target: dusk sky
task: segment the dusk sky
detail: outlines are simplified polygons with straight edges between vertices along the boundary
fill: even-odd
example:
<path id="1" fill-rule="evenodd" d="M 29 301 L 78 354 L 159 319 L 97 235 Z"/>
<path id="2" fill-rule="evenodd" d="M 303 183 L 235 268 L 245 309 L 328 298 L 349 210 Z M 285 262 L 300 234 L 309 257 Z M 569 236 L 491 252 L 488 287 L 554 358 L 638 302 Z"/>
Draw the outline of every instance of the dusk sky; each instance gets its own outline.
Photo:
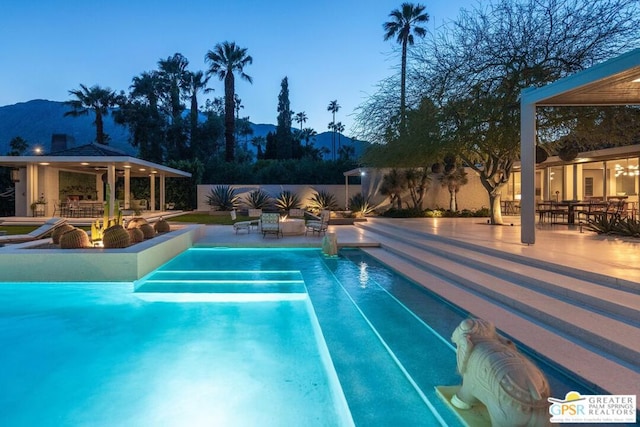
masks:
<path id="1" fill-rule="evenodd" d="M 127 0 L 98 1 L 94 0 L 24 0 L 1 2 L 0 11 L 0 106 L 37 99 L 65 101 L 70 99 L 67 91 L 79 88 L 80 83 L 128 91 L 132 78 L 143 72 L 157 69 L 157 62 L 179 52 L 189 60 L 189 70 L 207 70 L 204 55 L 222 41 L 233 41 L 246 48 L 255 61 L 244 70 L 253 78 L 253 84 L 236 79 L 236 90 L 245 108 L 239 114 L 255 123 L 276 123 L 278 95 L 282 78 L 288 76 L 291 108 L 295 112 L 304 111 L 309 118 L 304 127 L 312 127 L 319 133 L 325 131 L 332 118 L 326 107 L 334 98 L 341 107 L 335 118 L 346 126 L 345 134 L 350 135 L 355 110 L 375 89 L 377 83 L 396 72 L 400 59 L 394 52 L 395 43 L 383 41 L 383 24 L 392 10 L 400 7 L 401 0 L 228 0 L 141 1 Z M 431 18 L 427 26 L 431 31 L 446 19 L 454 19 L 461 8 L 478 4 L 475 0 L 434 0 L 423 3 Z M 201 105 L 208 98 L 223 96 L 223 83 L 213 76 L 208 84 L 215 92 L 200 96 Z"/>

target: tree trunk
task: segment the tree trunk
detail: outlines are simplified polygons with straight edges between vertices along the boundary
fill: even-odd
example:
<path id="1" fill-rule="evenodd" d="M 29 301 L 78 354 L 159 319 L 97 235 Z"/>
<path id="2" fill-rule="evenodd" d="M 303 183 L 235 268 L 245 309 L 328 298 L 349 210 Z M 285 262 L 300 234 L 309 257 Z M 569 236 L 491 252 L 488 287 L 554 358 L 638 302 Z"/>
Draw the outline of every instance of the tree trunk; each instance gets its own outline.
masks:
<path id="1" fill-rule="evenodd" d="M 451 190 L 450 191 L 450 211 L 453 212 L 457 212 L 457 207 L 456 192 Z"/>
<path id="2" fill-rule="evenodd" d="M 235 157 L 235 139 L 234 132 L 235 134 L 234 99 L 234 78 L 232 70 L 227 70 L 227 73 L 225 77 L 225 160 L 228 162 L 233 162 Z"/>
<path id="3" fill-rule="evenodd" d="M 489 194 L 490 206 L 490 223 L 493 225 L 502 225 L 503 223 L 502 215 L 501 210 L 501 197 L 500 193 L 495 194 L 491 193 Z"/>
<path id="4" fill-rule="evenodd" d="M 96 111 L 95 115 L 96 135 L 96 142 L 99 144 L 106 145 L 102 115 L 100 112 Z"/>

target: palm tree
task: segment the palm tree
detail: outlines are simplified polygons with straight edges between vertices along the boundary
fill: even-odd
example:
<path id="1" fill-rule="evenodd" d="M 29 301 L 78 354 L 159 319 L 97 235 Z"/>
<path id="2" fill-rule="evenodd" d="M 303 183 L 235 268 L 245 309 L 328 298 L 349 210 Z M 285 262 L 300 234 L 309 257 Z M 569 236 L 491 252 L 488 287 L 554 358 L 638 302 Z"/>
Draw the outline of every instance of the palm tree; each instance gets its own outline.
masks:
<path id="1" fill-rule="evenodd" d="M 247 54 L 247 49 L 238 47 L 234 42 L 226 42 L 216 45 L 213 50 L 209 50 L 204 59 L 211 64 L 207 74 L 210 75 L 216 74 L 220 80 L 224 80 L 225 94 L 225 161 L 230 162 L 234 161 L 235 137 L 235 124 L 234 115 L 235 107 L 234 103 L 235 87 L 235 81 L 234 72 L 237 72 L 242 79 L 252 83 L 252 78 L 243 71 L 245 66 L 252 63 L 253 60 L 251 56 Z"/>
<path id="2" fill-rule="evenodd" d="M 331 123 L 329 125 L 329 129 L 333 130 L 332 139 L 332 157 L 334 161 L 335 159 L 335 154 L 336 150 L 335 143 L 335 116 L 338 111 L 339 111 L 340 107 L 337 102 L 337 100 L 332 100 L 329 104 L 326 111 L 330 111 L 332 114 L 333 119 Z"/>
<path id="3" fill-rule="evenodd" d="M 311 139 L 315 139 L 317 135 L 317 133 L 314 129 L 310 128 L 305 128 L 301 130 L 301 139 L 305 141 L 305 145 L 308 146 L 310 142 Z"/>
<path id="4" fill-rule="evenodd" d="M 180 101 L 181 89 L 189 86 L 190 73 L 186 70 L 189 62 L 182 54 L 178 53 L 165 59 L 158 61 L 159 70 L 158 74 L 162 87 L 162 94 L 169 97 L 167 101 L 168 113 L 172 118 L 174 123 L 179 121 L 184 108 Z"/>
<path id="5" fill-rule="evenodd" d="M 334 128 L 338 135 L 338 152 L 340 152 L 341 144 L 341 133 L 344 132 L 345 128 L 345 127 L 341 122 L 337 122 L 336 124 L 335 122 Z"/>
<path id="6" fill-rule="evenodd" d="M 467 174 L 463 166 L 451 168 L 449 170 L 445 169 L 445 172 L 441 175 L 439 179 L 442 187 L 446 187 L 450 194 L 450 211 L 455 212 L 457 211 L 457 194 L 462 186 L 466 185 L 468 182 Z"/>
<path id="7" fill-rule="evenodd" d="M 77 117 L 83 115 L 88 115 L 90 110 L 94 113 L 95 117 L 94 123 L 96 127 L 96 142 L 100 144 L 107 145 L 108 137 L 104 132 L 103 116 L 108 115 L 111 109 L 117 105 L 119 98 L 114 91 L 108 88 L 102 88 L 96 84 L 88 89 L 85 85 L 80 84 L 80 90 L 70 90 L 69 94 L 75 97 L 76 99 L 65 101 L 65 104 L 70 106 L 72 110 L 64 113 L 65 118 L 67 116 Z"/>
<path id="8" fill-rule="evenodd" d="M 401 86 L 400 109 L 400 130 L 404 133 L 406 122 L 406 74 L 407 52 L 407 45 L 414 45 L 414 35 L 421 37 L 426 36 L 426 29 L 418 25 L 428 22 L 429 18 L 428 14 L 424 12 L 425 6 L 419 4 L 403 3 L 400 9 L 393 10 L 389 15 L 392 19 L 388 22 L 383 23 L 383 27 L 385 32 L 384 39 L 385 41 L 395 37 L 398 43 L 402 45 L 401 64 Z"/>
<path id="9" fill-rule="evenodd" d="M 302 126 L 307 120 L 307 116 L 305 112 L 300 112 L 295 115 L 295 121 L 300 124 L 300 129 L 302 132 Z"/>
<path id="10" fill-rule="evenodd" d="M 210 76 L 205 76 L 204 71 L 199 71 L 195 72 L 188 72 L 187 77 L 187 88 L 190 94 L 190 107 L 191 143 L 192 155 L 195 157 L 198 153 L 194 152 L 194 148 L 198 145 L 197 140 L 198 117 L 199 113 L 197 94 L 201 91 L 206 93 L 212 90 L 206 88 Z"/>

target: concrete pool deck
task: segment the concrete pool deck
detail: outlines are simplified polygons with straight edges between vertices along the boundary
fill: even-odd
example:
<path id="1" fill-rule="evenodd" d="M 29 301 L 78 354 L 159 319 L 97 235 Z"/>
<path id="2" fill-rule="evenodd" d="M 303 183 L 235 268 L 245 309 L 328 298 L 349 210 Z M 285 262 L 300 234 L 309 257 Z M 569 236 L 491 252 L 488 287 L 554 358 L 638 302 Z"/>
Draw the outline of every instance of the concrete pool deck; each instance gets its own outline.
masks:
<path id="1" fill-rule="evenodd" d="M 538 227 L 534 246 L 520 243 L 520 217 L 505 217 L 505 226 L 491 226 L 486 224 L 486 218 L 418 218 L 404 219 L 370 218 L 365 224 L 372 225 L 390 223 L 412 231 L 429 233 L 534 259 L 570 266 L 574 268 L 636 282 L 640 290 L 640 239 L 602 236 L 586 231 L 580 233 L 579 229 L 560 225 L 543 225 Z M 315 235 L 289 236 L 278 239 L 272 236 L 263 237 L 261 233 L 254 231 L 250 233 L 241 232 L 236 234 L 230 226 L 207 226 L 205 235 L 196 242 L 198 245 L 231 246 L 267 246 L 271 247 L 284 246 L 321 246 L 322 236 Z M 343 247 L 357 247 L 380 246 L 379 237 L 357 225 L 353 226 L 329 226 L 328 232 L 336 232 L 339 245 Z"/>

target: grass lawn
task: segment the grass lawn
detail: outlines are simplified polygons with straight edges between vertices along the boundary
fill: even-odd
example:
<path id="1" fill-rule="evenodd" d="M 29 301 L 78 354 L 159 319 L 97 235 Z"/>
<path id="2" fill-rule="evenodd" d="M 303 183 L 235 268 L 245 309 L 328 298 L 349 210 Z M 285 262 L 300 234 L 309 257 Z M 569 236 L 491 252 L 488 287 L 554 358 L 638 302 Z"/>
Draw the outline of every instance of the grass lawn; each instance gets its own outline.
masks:
<path id="1" fill-rule="evenodd" d="M 212 225 L 231 225 L 235 222 L 231 220 L 230 214 L 224 215 L 211 215 L 208 213 L 187 213 L 176 217 L 169 218 L 168 220 L 172 222 L 177 222 Z M 15 225 L 1 226 L 0 224 L 0 231 L 6 231 L 7 235 L 27 234 L 37 228 L 39 226 L 23 225 Z M 251 219 L 247 216 L 239 215 L 238 216 L 236 221 L 243 221 Z M 91 229 L 87 227 L 79 227 L 85 229 Z"/>
<path id="2" fill-rule="evenodd" d="M 234 222 L 228 212 L 226 215 L 211 215 L 208 213 L 188 213 L 178 216 L 169 218 L 168 221 L 212 225 L 232 225 Z M 244 221 L 252 219 L 247 216 L 238 215 L 236 221 Z"/>

